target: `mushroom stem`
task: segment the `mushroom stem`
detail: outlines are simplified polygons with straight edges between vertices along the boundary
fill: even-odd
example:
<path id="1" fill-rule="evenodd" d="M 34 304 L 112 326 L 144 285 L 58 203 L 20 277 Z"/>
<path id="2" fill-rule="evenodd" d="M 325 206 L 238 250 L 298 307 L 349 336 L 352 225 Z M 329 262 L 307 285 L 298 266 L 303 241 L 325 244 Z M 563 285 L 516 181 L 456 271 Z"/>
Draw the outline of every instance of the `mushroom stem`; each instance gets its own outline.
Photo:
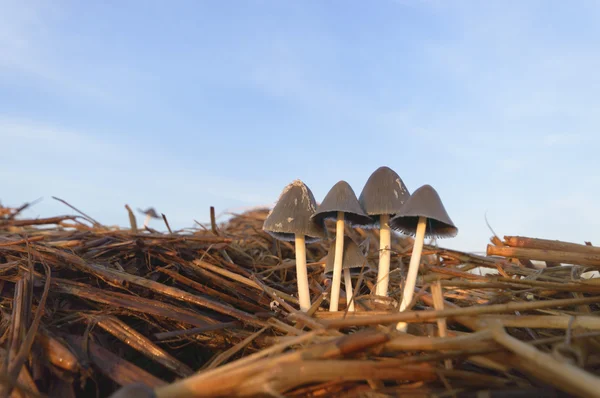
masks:
<path id="1" fill-rule="evenodd" d="M 336 230 L 336 241 L 335 250 L 334 265 L 330 298 L 330 305 L 329 312 L 338 312 L 339 298 L 341 286 L 342 266 L 344 243 L 344 212 L 338 211 L 337 215 Z"/>
<path id="2" fill-rule="evenodd" d="M 391 232 L 389 224 L 389 215 L 380 215 L 380 243 L 378 272 L 376 290 L 376 295 L 381 296 L 387 296 L 389 281 L 389 276 L 391 252 L 390 253 L 391 245 Z"/>
<path id="3" fill-rule="evenodd" d="M 422 252 L 426 229 L 426 217 L 419 217 L 418 225 L 417 226 L 413 248 L 409 265 L 409 268 L 403 292 L 403 297 L 401 302 L 399 311 L 401 312 L 405 310 L 411 302 L 413 297 Z M 396 326 L 396 329 L 400 331 L 406 331 L 407 327 L 407 323 L 403 322 L 399 322 Z"/>
<path id="4" fill-rule="evenodd" d="M 350 272 L 351 271 L 347 268 L 343 270 L 344 276 L 346 293 L 347 307 L 349 312 L 354 312 L 354 302 L 352 299 L 353 294 L 353 290 Z"/>
<path id="5" fill-rule="evenodd" d="M 144 228 L 148 226 L 149 224 L 149 220 L 150 222 L 151 216 L 148 214 L 147 213 L 144 223 Z"/>
<path id="6" fill-rule="evenodd" d="M 296 273 L 300 311 L 306 312 L 310 309 L 311 305 L 307 271 L 306 260 L 306 256 L 305 239 L 304 235 L 295 234 Z"/>

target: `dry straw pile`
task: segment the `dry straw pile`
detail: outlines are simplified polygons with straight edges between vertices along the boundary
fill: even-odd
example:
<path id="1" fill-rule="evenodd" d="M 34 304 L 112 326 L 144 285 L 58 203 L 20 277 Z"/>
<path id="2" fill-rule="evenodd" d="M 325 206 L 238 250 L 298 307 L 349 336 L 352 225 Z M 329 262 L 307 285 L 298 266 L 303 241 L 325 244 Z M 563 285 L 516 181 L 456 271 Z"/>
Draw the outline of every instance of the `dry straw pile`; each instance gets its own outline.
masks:
<path id="1" fill-rule="evenodd" d="M 600 247 L 514 237 L 493 238 L 486 257 L 424 245 L 413 301 L 406 311 L 397 311 L 414 240 L 393 234 L 388 301 L 373 299 L 379 239 L 378 231 L 346 227 L 345 234 L 368 249 L 369 262 L 355 281 L 354 313 L 348 312 L 344 291 L 340 293 L 338 312 L 328 312 L 331 281 L 323 275 L 328 247 L 327 241 L 305 244 L 311 305 L 307 312 L 299 312 L 293 242 L 277 241 L 262 230 L 267 209 L 236 215 L 224 225 L 180 231 L 157 232 L 150 227 L 126 229 L 108 227 L 74 210 L 79 215 L 27 220 L 19 216 L 20 209 L 0 208 L 0 283 L 2 320 L 0 324 L 1 397 L 106 397 L 125 385 L 140 381 L 154 388 L 158 397 L 234 397 L 239 396 L 310 397 L 507 397 L 600 396 L 599 356 L 600 319 L 597 315 L 600 292 L 598 281 L 582 279 L 581 273 L 600 266 Z M 328 235 L 335 236 L 336 221 L 327 221 Z M 547 261 L 546 267 L 538 270 L 529 260 Z M 399 321 L 408 323 L 406 333 L 395 328 Z M 471 270 L 478 268 L 494 270 L 484 276 Z M 128 208 L 133 227 L 138 224 Z"/>

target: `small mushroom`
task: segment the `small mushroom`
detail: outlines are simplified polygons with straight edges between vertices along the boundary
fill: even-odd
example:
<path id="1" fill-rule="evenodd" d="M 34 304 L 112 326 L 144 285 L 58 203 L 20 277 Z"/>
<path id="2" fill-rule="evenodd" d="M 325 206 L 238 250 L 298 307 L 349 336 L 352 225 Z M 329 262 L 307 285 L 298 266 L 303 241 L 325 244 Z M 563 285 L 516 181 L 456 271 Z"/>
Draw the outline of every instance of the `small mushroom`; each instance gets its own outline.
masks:
<path id="1" fill-rule="evenodd" d="M 330 296 L 330 306 L 329 311 L 333 312 L 338 311 L 338 307 L 340 290 L 342 269 L 342 254 L 344 251 L 344 223 L 347 222 L 351 225 L 358 226 L 367 226 L 372 224 L 373 220 L 362 209 L 354 191 L 348 183 L 342 180 L 337 183 L 333 186 L 317 209 L 316 213 L 312 217 L 316 223 L 323 224 L 326 219 L 336 219 L 336 235 L 335 260 L 333 271 L 332 286 Z"/>
<path id="2" fill-rule="evenodd" d="M 391 232 L 389 224 L 389 219 L 401 210 L 407 200 L 410 196 L 410 193 L 397 173 L 388 167 L 382 166 L 373 172 L 367 181 L 360 195 L 359 200 L 362 207 L 369 216 L 374 219 L 373 226 L 380 228 L 380 245 L 378 271 L 376 290 L 376 295 L 381 296 L 387 296 L 389 281 L 389 276 L 391 252 Z"/>
<path id="3" fill-rule="evenodd" d="M 295 180 L 284 188 L 276 204 L 269 213 L 263 224 L 263 229 L 276 239 L 288 241 L 295 241 L 296 275 L 298 286 L 298 295 L 301 311 L 308 311 L 311 305 L 306 262 L 306 251 L 305 244 L 315 242 L 325 238 L 324 226 L 314 221 L 310 218 L 316 211 L 316 201 L 310 189 L 300 180 Z"/>
<path id="4" fill-rule="evenodd" d="M 144 224 L 144 228 L 146 228 L 149 224 L 151 218 L 160 219 L 159 215 L 157 213 L 154 208 L 151 207 L 145 210 L 142 210 L 138 208 L 138 211 L 146 215 L 145 221 Z"/>
<path id="5" fill-rule="evenodd" d="M 415 236 L 409 267 L 400 308 L 400 313 L 406 309 L 412 300 L 425 237 L 447 238 L 456 236 L 458 231 L 447 213 L 443 204 L 436 190 L 429 185 L 424 185 L 416 190 L 407 201 L 405 205 L 399 213 L 390 220 L 390 227 L 407 235 Z M 406 323 L 402 322 L 397 324 L 397 330 L 406 330 Z"/>
<path id="6" fill-rule="evenodd" d="M 344 239 L 343 252 L 343 272 L 346 291 L 347 303 L 348 311 L 353 312 L 354 310 L 354 303 L 352 299 L 353 294 L 353 290 L 351 278 L 351 274 L 358 274 L 363 267 L 368 267 L 366 257 L 363 253 L 360 248 L 351 238 L 346 236 Z M 336 251 L 337 247 L 336 241 L 331 243 L 331 244 L 328 254 L 325 259 L 326 265 L 324 273 L 328 276 L 332 276 L 335 275 L 335 266 L 337 262 L 338 256 Z"/>

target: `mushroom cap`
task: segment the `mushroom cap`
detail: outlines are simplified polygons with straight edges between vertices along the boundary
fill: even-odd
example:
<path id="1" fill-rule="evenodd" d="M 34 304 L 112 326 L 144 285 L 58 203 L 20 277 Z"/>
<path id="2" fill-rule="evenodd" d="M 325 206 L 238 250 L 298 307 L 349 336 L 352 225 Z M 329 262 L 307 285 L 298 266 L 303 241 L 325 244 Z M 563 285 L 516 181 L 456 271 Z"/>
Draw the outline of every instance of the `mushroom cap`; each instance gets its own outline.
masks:
<path id="1" fill-rule="evenodd" d="M 342 269 L 350 269 L 355 273 L 359 273 L 364 264 L 366 270 L 368 267 L 367 259 L 357 244 L 349 237 L 345 235 L 344 241 L 344 245 L 342 261 Z M 327 255 L 325 258 L 326 263 L 325 272 L 326 275 L 332 275 L 334 266 L 335 254 L 335 239 L 331 244 Z"/>
<path id="2" fill-rule="evenodd" d="M 263 230 L 279 240 L 294 241 L 296 235 L 301 235 L 305 236 L 305 242 L 310 243 L 318 241 L 325 237 L 325 232 L 323 223 L 318 223 L 311 219 L 316 210 L 316 202 L 314 196 L 309 188 L 301 180 L 295 180 L 284 188 L 276 204 L 269 213 L 263 224 Z"/>
<path id="3" fill-rule="evenodd" d="M 373 220 L 362 209 L 354 191 L 350 185 L 345 181 L 341 180 L 332 187 L 324 199 L 318 207 L 315 214 L 312 217 L 316 222 L 321 223 L 327 219 L 337 219 L 337 212 L 344 212 L 344 220 L 350 224 L 356 226 L 364 226 L 373 224 Z"/>
<path id="4" fill-rule="evenodd" d="M 400 212 L 389 221 L 390 227 L 405 234 L 415 236 L 419 217 L 427 217 L 427 222 L 425 237 L 431 237 L 445 238 L 457 236 L 458 230 L 448 215 L 442 202 L 438 194 L 434 188 L 429 185 L 423 185 L 412 194 Z"/>
<path id="5" fill-rule="evenodd" d="M 149 209 L 143 210 L 142 210 L 138 208 L 138 211 L 153 218 L 160 218 L 158 214 L 154 208 L 152 207 L 147 208 Z"/>
<path id="6" fill-rule="evenodd" d="M 374 221 L 373 226 L 379 226 L 379 215 L 388 215 L 392 216 L 399 212 L 410 196 L 410 193 L 397 173 L 388 167 L 382 166 L 373 172 L 367 181 L 359 197 L 359 202 L 365 211 Z"/>

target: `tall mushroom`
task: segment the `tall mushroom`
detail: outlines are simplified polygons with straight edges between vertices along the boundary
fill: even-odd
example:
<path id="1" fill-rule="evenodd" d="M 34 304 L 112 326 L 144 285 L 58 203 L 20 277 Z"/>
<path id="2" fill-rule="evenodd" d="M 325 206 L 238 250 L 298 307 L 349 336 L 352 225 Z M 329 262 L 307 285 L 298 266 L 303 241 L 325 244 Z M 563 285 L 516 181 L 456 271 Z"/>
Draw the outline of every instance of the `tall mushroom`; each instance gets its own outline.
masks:
<path id="1" fill-rule="evenodd" d="M 447 238 L 456 236 L 458 230 L 450 218 L 436 190 L 429 185 L 423 185 L 413 193 L 399 213 L 390 220 L 390 227 L 407 235 L 415 236 L 409 267 L 400 308 L 401 313 L 406 309 L 412 300 L 425 237 Z M 406 330 L 406 323 L 402 322 L 397 324 L 397 330 Z"/>
<path id="2" fill-rule="evenodd" d="M 323 224 L 326 219 L 336 219 L 336 234 L 335 261 L 333 269 L 332 287 L 330 297 L 330 306 L 329 310 L 333 312 L 338 311 L 338 307 L 342 272 L 342 260 L 344 249 L 344 223 L 346 222 L 354 226 L 366 226 L 372 224 L 373 220 L 362 209 L 354 191 L 348 183 L 342 180 L 337 183 L 333 186 L 317 209 L 312 219 L 319 224 Z"/>
<path id="3" fill-rule="evenodd" d="M 311 305 L 306 264 L 306 253 L 305 244 L 315 242 L 325 237 L 324 226 L 312 220 L 311 216 L 316 212 L 316 201 L 310 189 L 301 180 L 295 180 L 284 188 L 276 204 L 267 217 L 263 225 L 263 229 L 276 239 L 288 241 L 295 241 L 296 273 L 298 288 L 298 294 L 301 311 L 308 311 Z"/>
<path id="4" fill-rule="evenodd" d="M 155 209 L 151 207 L 145 210 L 138 209 L 139 212 L 146 215 L 146 217 L 144 223 L 144 228 L 146 228 L 149 224 L 149 222 L 151 218 L 160 219 L 160 218 Z"/>
<path id="5" fill-rule="evenodd" d="M 347 302 L 348 311 L 352 312 L 354 311 L 353 290 L 351 278 L 353 271 L 359 272 L 362 267 L 367 265 L 367 258 L 360 248 L 349 236 L 344 237 L 343 254 L 341 257 L 343 258 L 343 271 Z M 332 242 L 326 259 L 325 275 L 335 275 L 335 266 L 337 263 L 338 256 L 337 251 L 337 238 L 336 241 Z"/>
<path id="6" fill-rule="evenodd" d="M 389 281 L 389 275 L 391 252 L 391 231 L 388 223 L 390 218 L 401 210 L 406 200 L 410 197 L 410 193 L 397 173 L 388 167 L 382 166 L 373 172 L 367 181 L 359 197 L 359 202 L 366 213 L 374 219 L 373 227 L 380 227 L 380 244 L 378 272 L 376 288 L 376 295 L 381 296 L 387 296 Z"/>

